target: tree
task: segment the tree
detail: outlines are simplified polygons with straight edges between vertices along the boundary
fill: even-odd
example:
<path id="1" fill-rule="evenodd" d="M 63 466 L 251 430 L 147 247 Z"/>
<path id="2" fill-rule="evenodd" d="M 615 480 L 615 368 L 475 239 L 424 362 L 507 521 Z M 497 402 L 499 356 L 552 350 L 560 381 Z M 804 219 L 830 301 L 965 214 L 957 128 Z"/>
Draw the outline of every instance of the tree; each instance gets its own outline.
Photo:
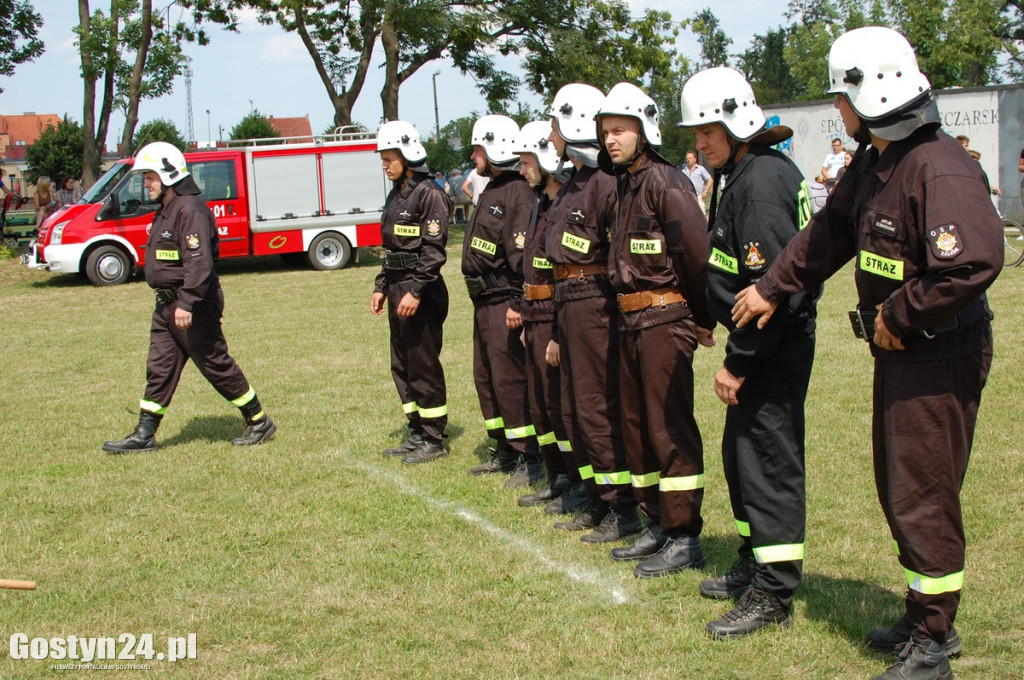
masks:
<path id="1" fill-rule="evenodd" d="M 280 133 L 275 130 L 267 118 L 261 114 L 258 110 L 254 110 L 253 112 L 243 118 L 230 132 L 229 138 L 233 140 L 244 140 L 280 137 Z"/>
<path id="2" fill-rule="evenodd" d="M 16 65 L 33 60 L 44 52 L 44 43 L 36 36 L 43 23 L 41 16 L 36 13 L 28 0 L 1 0 L 0 5 L 0 77 L 9 77 L 13 75 Z M 0 86 L 0 94 L 4 91 Z"/>
<path id="3" fill-rule="evenodd" d="M 701 61 L 698 70 L 702 70 L 713 67 L 728 65 L 728 48 L 732 41 L 721 28 L 719 21 L 710 8 L 706 8 L 695 16 L 690 28 L 696 35 L 701 48 Z"/>
<path id="4" fill-rule="evenodd" d="M 155 119 L 139 126 L 131 145 L 132 149 L 130 153 L 132 154 L 146 144 L 156 141 L 163 141 L 173 145 L 183 152 L 187 150 L 188 144 L 172 121 L 164 119 Z"/>
<path id="5" fill-rule="evenodd" d="M 795 101 L 799 91 L 798 84 L 785 57 L 785 46 L 792 29 L 780 28 L 767 30 L 765 35 L 754 35 L 750 47 L 737 57 L 737 67 L 745 76 L 751 84 L 758 102 L 763 105 Z"/>
<path id="6" fill-rule="evenodd" d="M 66 177 L 79 178 L 83 170 L 82 156 L 83 132 L 82 127 L 66 117 L 57 126 L 49 125 L 43 130 L 38 139 L 26 152 L 27 164 L 26 179 L 33 184 L 42 176 L 49 176 L 56 184 Z"/>

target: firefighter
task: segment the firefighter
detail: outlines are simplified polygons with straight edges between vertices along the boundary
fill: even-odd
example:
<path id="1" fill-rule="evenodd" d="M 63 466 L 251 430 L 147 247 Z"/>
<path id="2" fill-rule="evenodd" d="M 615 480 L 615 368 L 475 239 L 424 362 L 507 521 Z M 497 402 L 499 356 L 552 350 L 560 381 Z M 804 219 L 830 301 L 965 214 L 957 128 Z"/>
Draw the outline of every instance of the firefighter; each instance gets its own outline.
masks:
<path id="1" fill-rule="evenodd" d="M 564 163 L 570 163 L 576 171 L 563 189 L 564 196 L 551 212 L 545 253 L 554 266 L 557 340 L 556 352 L 562 376 L 566 423 L 576 464 L 590 499 L 584 511 L 570 521 L 555 523 L 555 528 L 576 531 L 592 529 L 580 538 L 587 543 L 606 543 L 639 533 L 643 529 L 632 490 L 630 474 L 622 438 L 619 409 L 618 330 L 616 323 L 615 293 L 608 279 L 608 234 L 614 218 L 615 178 L 597 168 L 598 143 L 593 118 L 605 97 L 598 88 L 574 82 L 562 87 L 556 94 L 549 112 L 552 122 L 551 138 Z"/>
<path id="2" fill-rule="evenodd" d="M 735 522 L 741 538 L 738 561 L 721 577 L 704 580 L 699 587 L 703 596 L 719 599 L 743 596 L 735 608 L 707 625 L 707 632 L 716 638 L 731 638 L 750 634 L 773 623 L 789 626 L 793 594 L 801 580 L 805 522 L 804 406 L 814 353 L 815 303 L 821 289 L 788 297 L 784 311 L 762 330 L 750 326 L 737 330 L 731 318 L 736 293 L 760 278 L 793 235 L 808 222 L 812 213 L 803 176 L 791 159 L 769 147 L 792 137 L 792 130 L 784 126 L 769 127 L 746 78 L 732 68 L 716 67 L 695 74 L 684 86 L 681 98 L 682 126 L 695 129 L 697 149 L 704 153 L 715 171 L 707 297 L 712 316 L 729 330 L 724 361 L 715 378 L 715 392 L 727 406 L 722 446 L 722 459 Z M 719 199 L 718 188 L 723 178 L 726 183 Z"/>
<path id="3" fill-rule="evenodd" d="M 563 183 L 558 179 L 559 157 L 549 139 L 550 125 L 546 120 L 526 123 L 520 132 L 515 152 L 520 156 L 520 172 L 537 194 L 527 231 L 523 260 L 524 282 L 524 301 L 521 309 L 526 373 L 531 419 L 548 476 L 548 482 L 541 490 L 519 497 L 518 504 L 524 507 L 549 503 L 560 497 L 573 481 L 569 474 L 575 473 L 575 481 L 579 480 L 578 472 L 568 462 L 570 447 L 562 421 L 560 380 L 558 367 L 547 362 L 547 350 L 552 337 L 554 310 L 553 290 L 554 286 L 553 267 L 544 254 L 544 242 L 548 228 L 547 215 Z"/>
<path id="4" fill-rule="evenodd" d="M 424 463 L 447 455 L 443 442 L 448 412 L 444 371 L 440 360 L 443 338 L 443 325 L 449 309 L 448 291 L 440 271 L 446 261 L 446 242 L 451 203 L 447 195 L 432 178 L 426 165 L 426 153 L 419 134 L 411 123 L 391 120 L 380 127 L 377 136 L 377 148 L 384 171 L 394 185 L 386 200 L 381 223 L 382 244 L 387 248 L 381 270 L 375 280 L 369 308 L 374 315 L 382 315 L 387 301 L 390 335 L 391 371 L 408 423 L 409 435 L 401 445 L 384 450 L 384 456 L 401 457 L 404 463 Z"/>
<path id="5" fill-rule="evenodd" d="M 491 460 L 469 469 L 470 474 L 513 473 L 505 486 L 512 488 L 538 482 L 544 474 L 533 426 L 530 421 L 525 370 L 525 352 L 521 340 L 523 289 L 523 256 L 530 217 L 535 204 L 535 194 L 518 170 L 519 157 L 514 152 L 520 129 L 510 117 L 487 114 L 476 121 L 472 131 L 473 159 L 478 173 L 490 179 L 480 196 L 464 238 L 462 268 L 469 294 L 474 306 L 474 379 L 488 435 L 497 441 Z"/>
<path id="6" fill-rule="evenodd" d="M 704 481 L 702 440 L 693 412 L 693 354 L 698 343 L 713 345 L 713 322 L 705 298 L 707 248 L 707 224 L 691 182 L 655 150 L 661 145 L 658 107 L 652 99 L 632 83 L 619 83 L 609 92 L 595 118 L 602 146 L 599 158 L 602 166 L 615 173 L 618 195 L 617 212 L 610 239 L 609 278 L 617 296 L 620 337 L 620 398 L 623 434 L 633 486 L 649 525 L 632 546 L 612 550 L 613 560 L 642 560 L 633 571 L 638 578 L 650 578 L 705 564 L 699 539 Z"/>
<path id="7" fill-rule="evenodd" d="M 155 433 L 170 404 L 186 361 L 191 359 L 202 374 L 223 397 L 240 409 L 245 422 L 244 434 L 232 440 L 232 445 L 243 446 L 259 444 L 273 437 L 277 427 L 264 410 L 254 390 L 228 351 L 221 324 L 225 298 L 213 263 L 218 257 L 219 243 L 215 219 L 188 170 L 183 153 L 167 142 L 153 142 L 140 149 L 134 161 L 133 171 L 145 173 L 143 183 L 152 201 L 160 204 L 151 226 L 145 254 L 145 274 L 147 282 L 155 291 L 156 304 L 152 319 L 147 369 L 147 386 L 140 404 L 139 422 L 134 431 L 121 440 L 104 442 L 102 450 L 113 453 L 149 451 L 157 448 Z"/>
<path id="8" fill-rule="evenodd" d="M 829 54 L 830 92 L 848 133 L 860 144 L 852 163 L 821 211 L 791 241 L 762 279 L 739 294 L 732 316 L 740 327 L 755 319 L 764 328 L 786 296 L 815 287 L 855 257 L 858 307 L 850 313 L 855 333 L 869 341 L 874 363 L 872 439 L 876 489 L 908 582 L 904 615 L 891 627 L 870 631 L 867 642 L 871 647 L 901 652 L 899 661 L 875 680 L 953 678 L 948 658 L 963 648 L 953 626 L 964 580 L 965 538 L 959 493 L 967 469 L 980 399 L 992 358 L 991 317 L 985 292 L 1002 267 L 1002 230 L 980 167 L 964 153 L 959 143 L 939 129 L 940 119 L 927 77 L 920 72 L 913 49 L 904 37 L 890 28 L 864 27 L 839 36 Z"/>

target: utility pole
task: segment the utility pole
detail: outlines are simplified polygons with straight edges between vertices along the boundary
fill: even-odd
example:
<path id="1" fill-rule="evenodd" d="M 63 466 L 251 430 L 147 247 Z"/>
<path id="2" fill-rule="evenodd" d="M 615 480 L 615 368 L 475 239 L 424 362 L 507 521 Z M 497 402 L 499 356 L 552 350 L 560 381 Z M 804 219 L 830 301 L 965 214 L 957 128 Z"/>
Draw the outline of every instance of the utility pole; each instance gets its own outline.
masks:
<path id="1" fill-rule="evenodd" d="M 433 91 L 435 114 L 435 137 L 434 141 L 436 145 L 440 140 L 439 109 L 438 108 L 438 102 L 436 80 L 437 76 L 442 73 L 439 69 L 432 74 L 433 86 Z"/>

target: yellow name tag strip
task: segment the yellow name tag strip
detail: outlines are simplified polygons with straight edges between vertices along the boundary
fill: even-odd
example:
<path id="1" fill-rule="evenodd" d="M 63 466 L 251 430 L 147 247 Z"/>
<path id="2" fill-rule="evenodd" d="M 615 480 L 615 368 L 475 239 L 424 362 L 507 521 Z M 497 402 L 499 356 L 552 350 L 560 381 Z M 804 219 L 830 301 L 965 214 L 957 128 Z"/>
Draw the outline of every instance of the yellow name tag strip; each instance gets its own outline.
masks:
<path id="1" fill-rule="evenodd" d="M 590 250 L 591 242 L 589 239 L 575 236 L 566 232 L 562 236 L 561 246 L 586 255 Z"/>
<path id="2" fill-rule="evenodd" d="M 738 274 L 738 260 L 730 256 L 716 248 L 713 248 L 708 262 L 712 266 L 732 274 Z"/>
<path id="3" fill-rule="evenodd" d="M 552 265 L 546 258 L 536 257 L 532 260 L 532 265 L 534 269 L 552 269 Z"/>
<path id="4" fill-rule="evenodd" d="M 630 252 L 633 254 L 662 254 L 662 245 L 660 240 L 654 239 L 630 239 Z"/>
<path id="5" fill-rule="evenodd" d="M 902 281 L 904 272 L 904 263 L 900 260 L 889 259 L 867 251 L 861 251 L 859 259 L 859 268 L 863 271 L 898 281 Z"/>
<path id="6" fill-rule="evenodd" d="M 413 237 L 420 237 L 420 225 L 394 224 L 394 233 L 396 236 Z"/>
<path id="7" fill-rule="evenodd" d="M 492 256 L 496 255 L 497 244 L 492 242 L 487 241 L 478 237 L 473 237 L 471 241 L 471 248 L 485 253 Z"/>
<path id="8" fill-rule="evenodd" d="M 176 261 L 180 260 L 180 255 L 178 251 L 174 250 L 159 250 L 159 249 L 155 251 L 155 255 L 157 260 L 166 261 Z"/>

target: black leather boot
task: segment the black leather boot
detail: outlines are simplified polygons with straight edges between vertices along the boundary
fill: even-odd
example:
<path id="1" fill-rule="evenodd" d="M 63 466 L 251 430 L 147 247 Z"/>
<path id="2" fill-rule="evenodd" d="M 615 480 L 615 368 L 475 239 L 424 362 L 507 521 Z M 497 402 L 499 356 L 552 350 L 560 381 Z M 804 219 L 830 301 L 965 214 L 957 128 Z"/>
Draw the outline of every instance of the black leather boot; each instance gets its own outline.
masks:
<path id="1" fill-rule="evenodd" d="M 574 531 L 579 531 L 596 527 L 603 521 L 610 511 L 610 505 L 606 502 L 600 499 L 592 499 L 590 503 L 582 513 L 571 520 L 556 522 L 552 527 L 556 529 Z"/>
<path id="2" fill-rule="evenodd" d="M 518 505 L 522 507 L 527 507 L 547 503 L 561 496 L 564 491 L 569 487 L 569 480 L 565 474 L 557 474 L 548 479 L 548 483 L 540 490 L 534 493 L 522 496 L 518 500 Z"/>
<path id="3" fill-rule="evenodd" d="M 639 563 L 634 570 L 634 575 L 639 578 L 648 578 L 657 577 L 687 569 L 694 569 L 703 567 L 705 563 L 705 558 L 698 538 L 685 535 L 670 537 L 659 552 Z"/>
<path id="4" fill-rule="evenodd" d="M 424 440 L 422 433 L 413 431 L 399 446 L 385 449 L 382 454 L 387 457 L 404 457 L 408 455 L 422 444 Z"/>
<path id="5" fill-rule="evenodd" d="M 618 561 L 626 561 L 646 558 L 654 555 L 661 550 L 669 538 L 662 533 L 660 525 L 650 524 L 645 529 L 631 546 L 625 547 L 618 547 L 611 550 L 611 559 Z"/>
<path id="6" fill-rule="evenodd" d="M 616 503 L 598 526 L 591 532 L 582 536 L 579 540 L 589 543 L 607 543 L 638 534 L 642 531 L 643 525 L 638 512 L 638 506 L 634 503 Z"/>
<path id="7" fill-rule="evenodd" d="M 700 584 L 699 589 L 702 596 L 713 599 L 729 599 L 742 596 L 752 582 L 756 569 L 756 560 L 751 556 L 749 557 L 742 557 L 734 563 L 724 575 L 714 578 L 704 579 Z"/>
<path id="8" fill-rule="evenodd" d="M 773 624 L 786 628 L 792 623 L 789 608 L 783 606 L 777 597 L 765 591 L 756 581 L 749 586 L 737 605 L 721 617 L 708 623 L 706 627 L 706 633 L 716 639 L 728 639 L 746 636 Z"/>
<path id="9" fill-rule="evenodd" d="M 933 640 L 912 638 L 903 647 L 899 661 L 873 680 L 952 680 L 953 675 L 944 646 Z"/>
<path id="10" fill-rule="evenodd" d="M 545 477 L 545 471 L 542 463 L 540 459 L 530 457 L 519 463 L 505 485 L 505 489 L 510 489 L 519 488 L 535 484 Z"/>
<path id="11" fill-rule="evenodd" d="M 237 446 L 249 446 L 259 444 L 272 438 L 277 428 L 276 426 L 263 409 L 256 395 L 246 404 L 239 407 L 245 420 L 246 425 L 242 435 L 231 440 L 231 444 Z"/>
<path id="12" fill-rule="evenodd" d="M 142 410 L 139 414 L 139 422 L 133 432 L 120 440 L 105 442 L 102 447 L 103 451 L 117 454 L 126 453 L 152 451 L 158 447 L 155 437 L 155 433 L 158 428 L 163 416 L 149 411 Z"/>
<path id="13" fill-rule="evenodd" d="M 443 443 L 440 441 L 424 438 L 420 445 L 402 459 L 404 463 L 413 464 L 429 462 L 448 455 L 447 450 L 443 448 Z"/>
<path id="14" fill-rule="evenodd" d="M 473 475 L 477 475 L 499 473 L 510 473 L 514 471 L 518 463 L 518 454 L 512 450 L 500 448 L 496 450 L 492 450 L 492 458 L 487 462 L 469 468 L 468 473 Z"/>
<path id="15" fill-rule="evenodd" d="M 572 484 L 555 499 L 546 506 L 544 511 L 549 514 L 568 514 L 590 502 L 590 497 L 588 494 L 584 483 L 581 481 Z"/>
<path id="16" fill-rule="evenodd" d="M 904 645 L 912 639 L 912 626 L 905 614 L 890 628 L 878 628 L 869 632 L 866 637 L 866 643 L 870 648 L 880 651 L 894 653 L 899 653 Z M 943 646 L 947 657 L 953 658 L 961 654 L 963 647 L 961 639 L 954 626 L 947 636 Z"/>

